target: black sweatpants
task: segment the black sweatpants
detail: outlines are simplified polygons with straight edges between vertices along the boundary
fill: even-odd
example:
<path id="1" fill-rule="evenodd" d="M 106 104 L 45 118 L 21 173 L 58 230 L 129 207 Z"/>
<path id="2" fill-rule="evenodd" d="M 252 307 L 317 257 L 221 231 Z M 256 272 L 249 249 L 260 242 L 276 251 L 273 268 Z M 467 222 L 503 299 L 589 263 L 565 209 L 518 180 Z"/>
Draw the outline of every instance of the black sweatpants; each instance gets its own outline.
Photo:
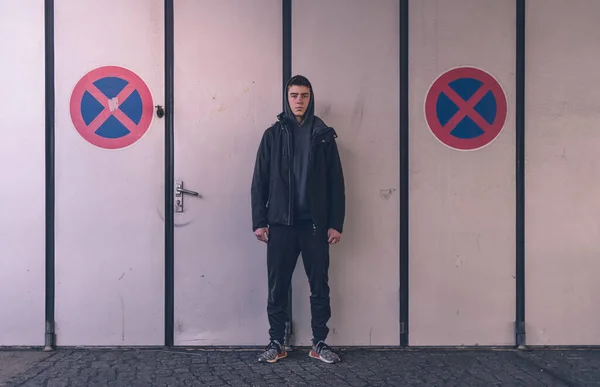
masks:
<path id="1" fill-rule="evenodd" d="M 329 248 L 327 230 L 313 227 L 312 222 L 303 222 L 293 226 L 287 226 L 275 225 L 270 227 L 267 253 L 268 285 L 269 289 L 267 310 L 270 327 L 269 334 L 271 340 L 276 340 L 283 343 L 287 313 L 288 295 L 293 273 L 300 253 L 302 253 L 302 258 L 305 270 L 310 286 L 311 324 L 314 343 L 326 339 L 329 332 L 327 323 L 331 316 L 330 301 L 330 289 L 328 284 L 329 256 Z"/>

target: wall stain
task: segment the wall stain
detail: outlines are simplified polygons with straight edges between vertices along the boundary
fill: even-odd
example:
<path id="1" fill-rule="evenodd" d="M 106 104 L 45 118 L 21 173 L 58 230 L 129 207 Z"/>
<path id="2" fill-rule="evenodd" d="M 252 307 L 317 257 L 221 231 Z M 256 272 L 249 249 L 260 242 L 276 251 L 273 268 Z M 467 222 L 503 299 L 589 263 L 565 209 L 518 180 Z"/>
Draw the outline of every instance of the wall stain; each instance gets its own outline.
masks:
<path id="1" fill-rule="evenodd" d="M 394 192 L 396 191 L 396 189 L 390 188 L 386 189 L 380 189 L 379 193 L 382 200 L 389 200 Z"/>
<path id="2" fill-rule="evenodd" d="M 460 254 L 457 254 L 456 264 L 455 264 L 457 268 L 461 267 L 463 265 L 463 261 L 460 257 Z"/>
<path id="3" fill-rule="evenodd" d="M 331 113 L 331 104 L 327 103 L 327 104 L 324 103 L 320 110 L 321 111 L 320 114 L 321 115 L 323 119 L 325 119 L 329 117 Z"/>
<path id="4" fill-rule="evenodd" d="M 365 102 L 364 91 L 361 87 L 361 90 L 356 100 L 353 112 L 353 123 L 356 127 L 360 127 L 362 123 L 364 114 L 365 106 Z"/>

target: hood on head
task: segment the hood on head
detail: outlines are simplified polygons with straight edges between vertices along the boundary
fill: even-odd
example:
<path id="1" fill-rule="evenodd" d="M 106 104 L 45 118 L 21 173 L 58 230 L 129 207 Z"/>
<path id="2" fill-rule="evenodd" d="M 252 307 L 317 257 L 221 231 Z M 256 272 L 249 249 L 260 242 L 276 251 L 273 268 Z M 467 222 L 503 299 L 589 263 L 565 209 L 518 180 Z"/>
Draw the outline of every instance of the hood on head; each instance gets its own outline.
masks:
<path id="1" fill-rule="evenodd" d="M 301 75 L 296 75 L 289 79 L 284 88 L 284 115 L 290 122 L 297 123 L 296 119 L 289 105 L 288 98 L 288 88 L 291 83 L 295 80 L 299 78 L 303 79 L 307 83 L 310 90 L 310 100 L 304 115 L 302 125 L 306 125 L 307 124 L 311 126 L 314 121 L 314 93 L 311 82 L 305 77 Z"/>

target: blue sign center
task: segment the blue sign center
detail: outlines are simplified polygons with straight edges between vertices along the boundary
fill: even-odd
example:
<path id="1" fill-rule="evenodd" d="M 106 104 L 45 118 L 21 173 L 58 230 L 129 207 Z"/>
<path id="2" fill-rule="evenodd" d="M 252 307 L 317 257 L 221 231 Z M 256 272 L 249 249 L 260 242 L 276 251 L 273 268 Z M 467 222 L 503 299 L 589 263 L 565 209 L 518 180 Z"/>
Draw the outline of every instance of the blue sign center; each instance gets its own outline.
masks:
<path id="1" fill-rule="evenodd" d="M 466 102 L 482 87 L 483 83 L 477 79 L 469 78 L 459 78 L 454 81 L 449 83 L 449 87 Z M 436 102 L 436 111 L 440 124 L 444 126 L 460 111 L 460 107 L 455 104 L 444 92 L 441 92 Z M 467 115 L 450 131 L 450 132 L 451 135 L 461 139 L 472 139 L 480 136 L 486 132 Z M 485 121 L 491 125 L 495 120 L 497 113 L 497 105 L 496 100 L 492 92 L 488 91 L 479 102 L 475 105 L 473 110 L 481 116 Z"/>
<path id="2" fill-rule="evenodd" d="M 122 111 L 131 121 L 138 125 L 141 121 L 143 110 L 142 98 L 136 89 L 123 101 L 118 101 L 118 109 Z M 95 132 L 99 136 L 110 139 L 120 138 L 128 135 L 131 131 L 113 115 L 110 115 L 100 126 Z M 93 84 L 108 100 L 117 97 L 120 92 L 128 85 L 128 81 L 117 77 L 107 77 L 96 80 Z M 81 111 L 83 119 L 86 125 L 89 125 L 98 115 L 104 111 L 104 105 L 87 91 L 84 92 L 81 102 Z"/>

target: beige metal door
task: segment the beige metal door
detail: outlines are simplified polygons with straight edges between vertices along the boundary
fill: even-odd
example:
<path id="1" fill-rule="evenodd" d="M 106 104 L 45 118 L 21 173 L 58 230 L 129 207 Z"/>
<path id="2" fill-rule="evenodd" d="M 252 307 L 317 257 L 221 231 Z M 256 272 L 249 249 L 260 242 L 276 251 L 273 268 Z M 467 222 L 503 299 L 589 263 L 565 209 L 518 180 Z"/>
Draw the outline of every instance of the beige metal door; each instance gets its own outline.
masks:
<path id="1" fill-rule="evenodd" d="M 164 53 L 164 6 L 161 0 L 63 0 L 55 2 L 56 164 L 56 329 L 58 345 L 160 345 L 164 343 L 164 222 L 160 215 L 164 202 L 164 122 L 153 114 L 153 103 L 163 105 Z"/>
<path id="2" fill-rule="evenodd" d="M 329 323 L 330 332 L 328 342 L 335 345 L 399 345 L 399 148 L 399 1 L 393 0 L 353 1 L 341 0 L 293 0 L 292 72 L 303 74 L 311 80 L 315 95 L 315 113 L 336 130 L 346 183 L 346 218 L 343 242 L 331 248 L 330 279 L 332 317 Z M 309 345 L 312 337 L 310 322 L 309 288 L 302 264 L 299 259 L 293 282 L 293 298 L 294 344 Z"/>
<path id="3" fill-rule="evenodd" d="M 175 40 L 174 45 L 175 82 L 174 86 L 175 180 L 183 182 L 184 188 L 198 192 L 202 197 L 183 195 L 183 212 L 175 212 L 174 281 L 174 341 L 176 345 L 263 345 L 269 340 L 266 310 L 267 285 L 266 270 L 266 248 L 253 237 L 250 213 L 250 185 L 257 146 L 264 130 L 272 124 L 281 108 L 282 61 L 281 0 L 175 0 L 174 5 Z"/>
<path id="4" fill-rule="evenodd" d="M 600 183 L 600 156 L 598 152 L 600 141 L 598 128 L 600 96 L 598 90 L 600 75 L 596 65 L 600 59 L 598 19 L 600 12 L 600 1 L 584 0 L 571 2 L 538 0 L 528 0 L 526 12 L 526 62 L 528 67 L 526 82 L 526 202 L 525 217 L 526 231 L 525 269 L 526 321 L 527 345 L 598 345 L 600 341 L 599 313 L 598 304 L 600 300 L 598 226 Z M 569 28 L 556 29 L 558 23 Z"/>
<path id="5" fill-rule="evenodd" d="M 45 148 L 44 102 L 44 2 L 40 0 L 32 1 L 6 0 L 1 3 L 0 20 L 0 83 L 3 91 L 0 99 L 3 111 L 0 115 L 0 173 L 3 178 L 0 194 L 0 211 L 2 218 L 0 225 L 0 305 L 2 317 L 0 321 L 0 346 L 16 346 L 42 345 L 44 328 L 45 208 L 44 160 Z"/>
<path id="6" fill-rule="evenodd" d="M 515 134 L 514 114 L 515 56 L 515 2 L 490 0 L 416 0 L 409 3 L 409 26 L 410 168 L 410 221 L 409 225 L 410 271 L 410 345 L 510 345 L 514 343 L 515 297 Z M 433 83 L 443 73 L 463 65 L 487 71 L 501 86 L 508 105 L 506 120 L 500 114 L 502 99 L 496 97 L 496 115 L 504 125 L 499 135 L 476 140 L 482 132 L 475 132 L 472 116 L 481 126 L 481 121 L 469 110 L 454 111 L 454 102 L 445 103 L 452 115 L 443 125 L 451 137 L 438 129 L 439 138 L 444 139 L 448 146 L 433 135 L 428 125 L 425 101 Z M 483 94 L 488 86 L 496 84 L 486 77 L 483 84 L 471 71 L 468 76 L 456 75 L 464 89 L 460 90 L 462 97 L 473 103 L 472 98 L 490 97 L 489 93 Z M 472 147 L 487 145 L 475 150 L 468 151 L 454 149 L 467 143 Z M 443 95 L 455 96 L 447 88 Z M 446 97 L 435 98 L 439 104 Z M 451 83 L 458 90 L 459 83 Z M 455 139 L 470 139 L 470 142 Z"/>

